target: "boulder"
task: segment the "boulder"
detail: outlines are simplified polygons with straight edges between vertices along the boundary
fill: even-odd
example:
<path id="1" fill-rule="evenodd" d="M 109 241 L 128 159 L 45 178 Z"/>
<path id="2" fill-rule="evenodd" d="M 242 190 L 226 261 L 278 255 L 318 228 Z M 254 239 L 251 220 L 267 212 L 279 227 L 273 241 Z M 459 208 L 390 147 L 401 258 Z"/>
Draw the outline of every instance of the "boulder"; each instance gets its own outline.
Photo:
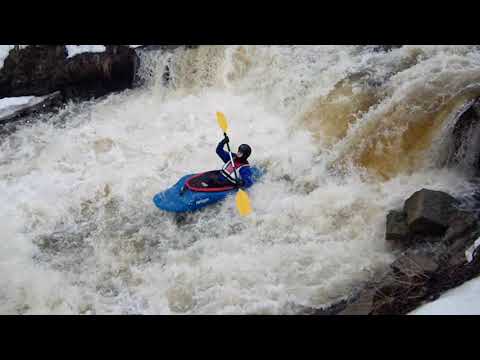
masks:
<path id="1" fill-rule="evenodd" d="M 404 202 L 404 211 L 406 215 L 407 224 L 410 232 L 419 235 L 431 235 L 436 236 L 443 235 L 449 227 L 449 222 L 450 218 L 455 211 L 456 199 L 444 192 L 424 189 L 416 192 Z"/>
<path id="2" fill-rule="evenodd" d="M 478 227 L 478 222 L 476 217 L 472 213 L 465 211 L 459 211 L 454 213 L 449 220 L 449 227 L 443 239 L 443 240 L 447 245 L 451 245 L 457 240 L 461 238 L 469 237 Z"/>
<path id="3" fill-rule="evenodd" d="M 442 241 L 447 247 L 444 257 L 447 266 L 450 267 L 467 264 L 468 260 L 465 254 L 468 249 L 473 245 L 475 241 L 480 235 L 479 223 L 474 215 L 465 211 L 459 211 L 450 219 L 450 226 Z"/>
<path id="4" fill-rule="evenodd" d="M 57 82 L 55 75 L 62 69 L 67 56 L 67 52 L 64 45 L 40 45 L 34 46 L 32 45 L 22 49 L 18 48 L 12 49 L 7 57 L 4 61 L 4 66 L 0 70 L 0 97 L 12 97 L 32 95 L 35 96 L 43 96 L 58 90 Z"/>
<path id="5" fill-rule="evenodd" d="M 406 219 L 406 214 L 402 211 L 391 210 L 387 215 L 386 228 L 385 239 L 388 241 L 398 241 L 405 242 L 409 240 L 409 231 Z"/>
<path id="6" fill-rule="evenodd" d="M 460 209 L 458 200 L 443 192 L 424 189 L 416 192 L 405 201 L 403 211 L 392 210 L 387 214 L 386 239 L 397 241 L 409 246 L 390 266 L 389 272 L 366 285 L 360 297 L 352 300 L 340 314 L 407 314 L 425 302 L 431 301 L 446 291 L 480 274 L 480 257 L 474 246 L 480 244 L 480 225 L 474 212 Z"/>
<path id="7" fill-rule="evenodd" d="M 458 201 L 444 192 L 421 189 L 404 202 L 404 211 L 391 211 L 387 216 L 387 232 L 390 239 L 408 239 L 407 243 L 410 247 L 390 265 L 390 269 L 386 275 L 365 291 L 361 300 L 356 300 L 347 306 L 343 313 L 359 313 L 375 315 L 382 314 L 407 314 L 425 302 L 431 301 L 447 290 L 459 285 L 480 273 L 480 256 L 472 249 L 480 235 L 480 225 L 474 213 L 457 208 Z M 401 222 L 405 216 L 408 228 L 407 232 Z"/>
<path id="8" fill-rule="evenodd" d="M 84 99 L 100 97 L 109 93 L 126 89 L 132 87 L 133 82 L 136 69 L 138 66 L 138 59 L 134 50 L 124 46 L 108 46 L 106 52 L 102 53 L 83 53 L 75 56 L 67 60 L 61 72 L 58 73 L 59 83 L 66 98 L 80 98 Z"/>
<path id="9" fill-rule="evenodd" d="M 378 45 L 374 47 L 373 51 L 376 52 L 387 52 L 392 50 L 398 48 L 402 47 L 404 45 Z"/>
<path id="10" fill-rule="evenodd" d="M 448 155 L 447 163 L 450 165 L 454 165 L 459 166 L 466 170 L 470 170 L 474 174 L 478 175 L 480 172 L 480 97 L 471 101 L 467 102 L 460 112 L 455 120 L 455 124 L 452 133 L 452 139 L 450 152 Z"/>
<path id="11" fill-rule="evenodd" d="M 0 72 L 0 97 L 11 97 L 32 95 L 37 96 L 43 96 L 59 90 L 65 99 L 86 99 L 102 96 L 112 92 L 132 87 L 134 76 L 139 61 L 134 49 L 124 46 L 106 46 L 106 51 L 102 53 L 82 53 L 67 59 L 67 52 L 64 45 L 32 45 L 22 49 L 13 49 L 4 61 L 4 65 Z"/>

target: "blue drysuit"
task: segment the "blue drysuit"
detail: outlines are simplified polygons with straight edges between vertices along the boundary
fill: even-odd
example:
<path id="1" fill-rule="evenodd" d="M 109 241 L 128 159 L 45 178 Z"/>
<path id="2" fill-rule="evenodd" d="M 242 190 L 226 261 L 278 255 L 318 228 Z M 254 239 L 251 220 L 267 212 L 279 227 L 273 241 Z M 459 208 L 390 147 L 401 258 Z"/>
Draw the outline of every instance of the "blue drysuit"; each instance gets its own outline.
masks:
<path id="1" fill-rule="evenodd" d="M 246 188 L 250 187 L 253 183 L 251 177 L 252 179 L 252 173 L 248 161 L 245 160 L 241 162 L 241 167 L 237 172 L 240 178 L 239 180 L 240 186 Z M 224 163 L 230 162 L 230 156 L 228 152 L 223 149 L 225 142 L 224 138 L 218 145 L 216 149 L 217 155 L 221 158 Z M 232 153 L 232 155 L 234 162 L 237 158 L 236 154 Z M 223 175 L 228 183 L 228 180 L 224 174 L 222 170 L 222 177 Z"/>

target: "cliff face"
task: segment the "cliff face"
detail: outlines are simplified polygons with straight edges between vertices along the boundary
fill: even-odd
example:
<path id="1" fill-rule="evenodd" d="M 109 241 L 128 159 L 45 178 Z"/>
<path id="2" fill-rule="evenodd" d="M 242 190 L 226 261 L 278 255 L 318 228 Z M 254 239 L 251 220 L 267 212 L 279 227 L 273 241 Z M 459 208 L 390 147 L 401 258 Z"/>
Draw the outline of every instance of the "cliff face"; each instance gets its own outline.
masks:
<path id="1" fill-rule="evenodd" d="M 70 99 L 86 99 L 98 97 L 114 91 L 119 91 L 132 87 L 135 71 L 138 65 L 138 58 L 134 50 L 126 46 L 106 46 L 106 51 L 102 53 L 82 53 L 67 59 L 67 51 L 65 45 L 33 45 L 22 49 L 18 48 L 12 49 L 4 62 L 4 66 L 0 71 L 0 97 L 11 97 L 31 95 L 43 96 L 59 90 L 65 100 Z"/>

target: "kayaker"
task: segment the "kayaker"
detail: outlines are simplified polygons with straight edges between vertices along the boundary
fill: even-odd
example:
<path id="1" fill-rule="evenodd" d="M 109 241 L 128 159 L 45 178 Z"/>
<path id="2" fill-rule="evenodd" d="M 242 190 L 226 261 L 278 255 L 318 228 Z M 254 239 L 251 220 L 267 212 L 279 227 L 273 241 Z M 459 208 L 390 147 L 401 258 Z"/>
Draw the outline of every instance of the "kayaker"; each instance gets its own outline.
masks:
<path id="1" fill-rule="evenodd" d="M 247 159 L 251 154 L 251 148 L 249 145 L 245 144 L 240 145 L 236 154 L 232 153 L 233 160 L 238 179 L 235 179 L 234 169 L 231 162 L 229 153 L 223 149 L 225 144 L 229 143 L 229 139 L 226 134 L 223 139 L 218 143 L 216 150 L 217 155 L 220 157 L 225 164 L 220 171 L 225 182 L 225 184 L 233 184 L 239 187 L 246 188 L 250 187 L 253 183 L 251 178 L 252 176 L 251 168 Z"/>
<path id="2" fill-rule="evenodd" d="M 230 141 L 227 135 L 217 146 L 216 152 L 225 164 L 221 170 L 208 171 L 190 179 L 182 188 L 179 193 L 183 195 L 187 187 L 192 190 L 197 191 L 202 191 L 207 188 L 214 189 L 220 189 L 217 191 L 222 191 L 233 188 L 247 188 L 253 185 L 252 176 L 252 172 L 247 159 L 251 153 L 251 149 L 249 145 L 245 144 L 240 145 L 236 154 L 232 152 L 232 157 L 235 165 L 235 169 L 237 173 L 237 180 L 235 177 L 234 170 L 230 160 L 230 154 L 222 148 Z"/>

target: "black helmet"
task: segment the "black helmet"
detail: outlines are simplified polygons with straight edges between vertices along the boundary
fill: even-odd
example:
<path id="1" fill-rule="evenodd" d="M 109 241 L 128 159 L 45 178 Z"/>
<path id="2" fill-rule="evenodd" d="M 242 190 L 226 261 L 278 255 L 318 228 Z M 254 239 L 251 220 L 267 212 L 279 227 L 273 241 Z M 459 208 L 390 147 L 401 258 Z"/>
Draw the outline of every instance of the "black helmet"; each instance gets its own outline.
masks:
<path id="1" fill-rule="evenodd" d="M 242 153 L 242 157 L 241 158 L 245 160 L 249 157 L 252 151 L 250 146 L 246 144 L 243 144 L 239 146 L 238 151 Z"/>

